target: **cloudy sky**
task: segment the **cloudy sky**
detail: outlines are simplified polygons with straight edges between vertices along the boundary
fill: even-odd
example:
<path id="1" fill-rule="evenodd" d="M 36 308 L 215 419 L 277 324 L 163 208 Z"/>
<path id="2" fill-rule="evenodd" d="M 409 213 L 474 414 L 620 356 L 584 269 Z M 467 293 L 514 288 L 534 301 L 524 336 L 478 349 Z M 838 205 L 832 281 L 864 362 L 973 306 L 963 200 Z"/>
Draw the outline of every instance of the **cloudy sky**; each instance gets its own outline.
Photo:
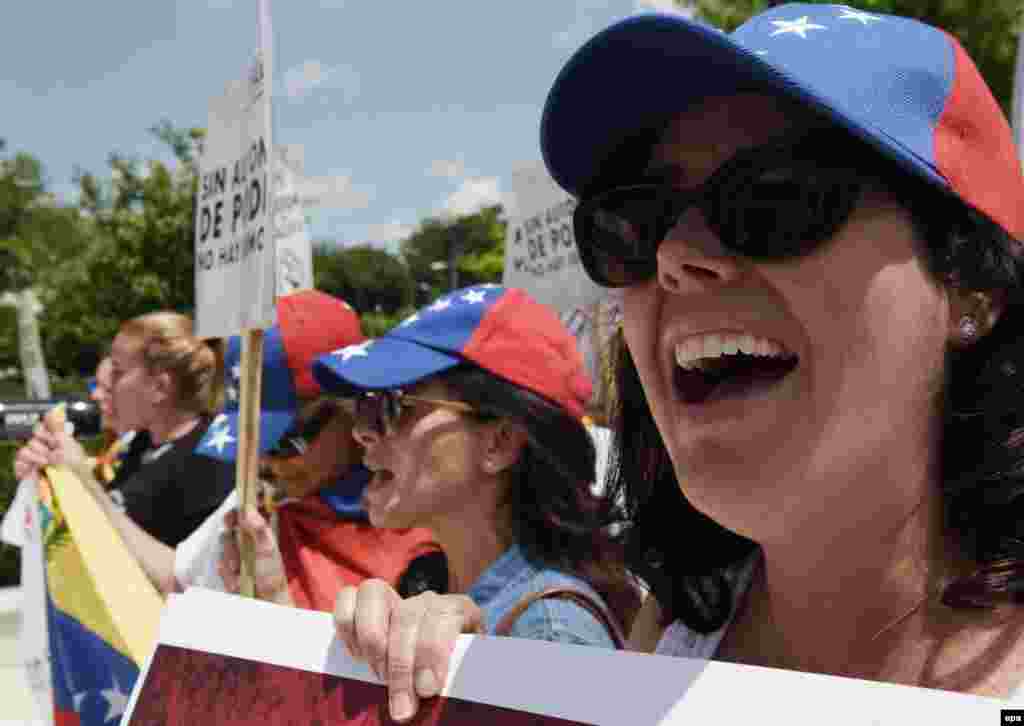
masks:
<path id="1" fill-rule="evenodd" d="M 541 104 L 558 68 L 577 46 L 613 20 L 638 10 L 673 7 L 672 0 L 450 0 L 432 3 L 361 0 L 272 0 L 274 39 L 275 142 L 301 146 L 308 186 L 324 201 L 310 216 L 312 237 L 349 244 L 369 241 L 391 247 L 426 215 L 464 212 L 501 199 L 511 170 L 539 157 L 538 128 Z M 221 94 L 229 80 L 243 77 L 256 45 L 256 0 L 154 0 L 81 2 L 36 0 L 8 3 L 3 12 L 4 38 L 0 46 L 0 135 L 12 150 L 26 150 L 43 160 L 50 188 L 67 202 L 76 199 L 72 178 L 76 167 L 105 175 L 107 154 L 116 151 L 140 157 L 168 156 L 146 130 L 163 118 L 179 126 L 204 126 L 210 97 Z"/>

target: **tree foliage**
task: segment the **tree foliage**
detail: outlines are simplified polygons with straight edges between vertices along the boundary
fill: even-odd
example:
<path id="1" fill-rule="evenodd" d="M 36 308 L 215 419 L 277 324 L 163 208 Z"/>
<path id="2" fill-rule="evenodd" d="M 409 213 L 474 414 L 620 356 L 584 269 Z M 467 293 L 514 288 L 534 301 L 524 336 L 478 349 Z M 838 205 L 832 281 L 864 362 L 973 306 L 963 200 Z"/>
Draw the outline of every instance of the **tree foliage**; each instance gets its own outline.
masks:
<path id="1" fill-rule="evenodd" d="M 504 261 L 504 240 L 506 223 L 502 218 L 502 205 L 488 206 L 476 213 L 452 219 L 433 217 L 425 219 L 414 233 L 402 243 L 401 252 L 417 289 L 417 304 L 432 299 L 448 289 L 448 273 L 446 267 L 449 255 L 449 246 L 454 244 L 460 286 L 486 282 L 500 282 Z"/>
<path id="2" fill-rule="evenodd" d="M 970 0 L 848 0 L 846 4 L 859 10 L 912 17 L 956 35 L 974 60 L 1009 118 L 1012 100 L 1014 73 L 1018 34 L 1022 17 L 1022 6 L 1019 0 L 985 0 L 981 2 Z M 768 0 L 696 0 L 698 15 L 717 26 L 730 31 L 754 14 L 779 3 Z"/>
<path id="3" fill-rule="evenodd" d="M 382 313 L 392 315 L 410 306 L 413 300 L 413 285 L 407 269 L 399 258 L 385 250 L 368 245 L 341 247 L 328 243 L 318 243 L 313 250 L 314 283 L 316 288 L 345 300 L 361 313 Z"/>
<path id="4" fill-rule="evenodd" d="M 81 224 L 89 241 L 78 265 L 66 270 L 40 292 L 45 308 L 41 323 L 48 362 L 58 373 L 82 372 L 94 366 L 101 347 L 108 343 L 124 319 L 163 308 L 191 314 L 194 305 L 193 202 L 196 185 L 195 143 L 203 137 L 199 130 L 178 130 L 165 121 L 151 130 L 171 149 L 176 161 L 171 166 L 159 160 L 141 160 L 114 153 L 109 158 L 109 178 L 103 179 L 91 173 L 79 174 Z"/>

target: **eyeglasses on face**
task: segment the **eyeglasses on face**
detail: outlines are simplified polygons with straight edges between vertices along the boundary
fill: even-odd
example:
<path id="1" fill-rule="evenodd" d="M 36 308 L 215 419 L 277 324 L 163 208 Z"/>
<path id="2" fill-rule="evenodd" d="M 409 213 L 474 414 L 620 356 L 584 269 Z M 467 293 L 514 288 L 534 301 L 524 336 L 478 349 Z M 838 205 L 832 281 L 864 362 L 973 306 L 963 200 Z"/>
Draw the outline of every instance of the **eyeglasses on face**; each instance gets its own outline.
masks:
<path id="1" fill-rule="evenodd" d="M 627 287 L 650 280 L 657 271 L 657 249 L 689 208 L 696 207 L 722 244 L 730 253 L 763 262 L 782 261 L 810 253 L 840 230 L 854 210 L 866 183 L 877 175 L 865 165 L 863 147 L 838 130 L 818 128 L 784 136 L 774 142 L 738 151 L 697 188 L 683 189 L 662 182 L 642 183 L 616 187 L 581 200 L 574 213 L 574 231 L 582 262 L 591 279 L 606 287 Z"/>
<path id="2" fill-rule="evenodd" d="M 332 421 L 339 412 L 343 410 L 339 401 L 328 398 L 322 398 L 300 412 L 287 431 L 273 448 L 264 455 L 271 458 L 289 458 L 302 455 L 312 443 Z"/>
<path id="3" fill-rule="evenodd" d="M 426 405 L 445 408 L 463 413 L 477 413 L 478 409 L 464 402 L 412 395 L 398 389 L 380 391 L 367 391 L 352 399 L 345 399 L 346 408 L 353 417 L 356 426 L 375 433 L 380 436 L 390 436 L 397 430 L 402 415 L 405 410 L 416 405 Z"/>

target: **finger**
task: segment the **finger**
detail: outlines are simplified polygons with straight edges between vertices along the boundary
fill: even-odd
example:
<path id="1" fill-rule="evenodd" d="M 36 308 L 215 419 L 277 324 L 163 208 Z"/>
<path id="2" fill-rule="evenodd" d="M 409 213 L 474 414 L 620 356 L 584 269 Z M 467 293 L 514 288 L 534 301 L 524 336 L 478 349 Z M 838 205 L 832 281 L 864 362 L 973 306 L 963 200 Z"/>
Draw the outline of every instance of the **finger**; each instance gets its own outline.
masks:
<path id="1" fill-rule="evenodd" d="M 350 586 L 345 586 L 338 594 L 335 605 L 334 612 L 335 627 L 339 637 L 345 645 L 350 656 L 357 660 L 363 660 L 362 655 L 357 645 L 354 630 L 354 624 L 357 599 L 357 588 Z"/>
<path id="2" fill-rule="evenodd" d="M 239 592 L 240 566 L 240 557 L 234 531 L 226 531 L 220 535 L 222 547 L 220 560 L 218 564 L 218 573 L 221 577 L 228 592 L 235 593 Z"/>
<path id="3" fill-rule="evenodd" d="M 241 522 L 241 530 L 253 541 L 253 570 L 254 584 L 258 593 L 267 598 L 275 596 L 287 588 L 287 577 L 285 573 L 284 563 L 272 529 L 262 515 L 254 509 L 244 513 Z"/>
<path id="4" fill-rule="evenodd" d="M 413 675 L 420 623 L 429 606 L 428 601 L 422 596 L 406 600 L 400 601 L 392 613 L 388 635 L 387 670 L 387 682 L 389 694 L 389 708 L 391 716 L 394 720 L 403 721 L 410 719 L 415 713 L 419 705 L 413 681 Z"/>
<path id="5" fill-rule="evenodd" d="M 224 514 L 224 525 L 226 530 L 234 530 L 238 525 L 238 513 L 237 509 L 231 509 Z"/>
<path id="6" fill-rule="evenodd" d="M 391 612 L 401 599 L 388 583 L 377 579 L 371 579 L 363 582 L 358 588 L 354 622 L 355 641 L 358 649 L 380 680 L 386 681 L 388 634 Z"/>
<path id="7" fill-rule="evenodd" d="M 437 695 L 447 681 L 451 658 L 459 634 L 481 632 L 483 627 L 482 611 L 468 597 L 457 595 L 433 596 L 430 609 L 421 620 L 417 648 L 414 678 L 417 694 L 423 698 Z"/>

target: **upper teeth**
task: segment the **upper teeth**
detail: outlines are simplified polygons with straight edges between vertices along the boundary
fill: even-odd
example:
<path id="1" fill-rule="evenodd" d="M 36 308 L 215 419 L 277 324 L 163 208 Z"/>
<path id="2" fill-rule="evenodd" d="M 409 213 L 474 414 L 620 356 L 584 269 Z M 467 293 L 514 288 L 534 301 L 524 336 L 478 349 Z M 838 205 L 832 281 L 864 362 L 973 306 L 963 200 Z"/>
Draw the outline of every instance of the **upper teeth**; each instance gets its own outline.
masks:
<path id="1" fill-rule="evenodd" d="M 691 337 L 675 345 L 675 358 L 678 365 L 687 369 L 699 368 L 704 361 L 738 353 L 751 355 L 783 357 L 789 354 L 782 346 L 775 342 L 748 334 L 728 333 L 716 333 Z"/>

